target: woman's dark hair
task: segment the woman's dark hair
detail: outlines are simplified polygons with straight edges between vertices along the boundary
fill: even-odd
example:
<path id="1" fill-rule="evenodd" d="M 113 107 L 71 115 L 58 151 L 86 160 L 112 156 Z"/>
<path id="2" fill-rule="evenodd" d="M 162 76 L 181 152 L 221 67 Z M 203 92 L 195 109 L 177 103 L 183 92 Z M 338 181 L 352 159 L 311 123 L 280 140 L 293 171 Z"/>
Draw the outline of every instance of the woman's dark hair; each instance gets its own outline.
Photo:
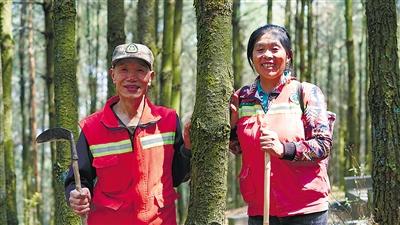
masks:
<path id="1" fill-rule="evenodd" d="M 284 27 L 272 24 L 267 24 L 263 26 L 256 29 L 251 35 L 248 42 L 247 49 L 247 58 L 251 68 L 254 72 L 254 68 L 252 59 L 252 55 L 254 48 L 254 46 L 257 41 L 260 37 L 266 33 L 270 33 L 274 35 L 280 42 L 284 48 L 289 58 L 292 59 L 292 55 L 291 40 L 290 36 L 286 29 Z M 292 66 L 294 60 L 290 60 L 290 67 Z M 291 71 L 291 68 L 286 68 L 290 69 Z"/>

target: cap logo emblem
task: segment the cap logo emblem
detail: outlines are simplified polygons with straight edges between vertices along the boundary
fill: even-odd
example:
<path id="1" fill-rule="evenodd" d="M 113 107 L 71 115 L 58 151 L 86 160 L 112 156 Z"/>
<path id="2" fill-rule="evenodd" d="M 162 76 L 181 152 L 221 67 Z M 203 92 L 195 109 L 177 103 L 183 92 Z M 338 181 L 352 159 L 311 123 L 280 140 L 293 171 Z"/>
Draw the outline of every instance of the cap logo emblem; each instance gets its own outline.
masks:
<path id="1" fill-rule="evenodd" d="M 131 44 L 129 45 L 128 45 L 125 51 L 127 53 L 134 53 L 138 52 L 138 49 L 136 45 L 135 44 Z"/>

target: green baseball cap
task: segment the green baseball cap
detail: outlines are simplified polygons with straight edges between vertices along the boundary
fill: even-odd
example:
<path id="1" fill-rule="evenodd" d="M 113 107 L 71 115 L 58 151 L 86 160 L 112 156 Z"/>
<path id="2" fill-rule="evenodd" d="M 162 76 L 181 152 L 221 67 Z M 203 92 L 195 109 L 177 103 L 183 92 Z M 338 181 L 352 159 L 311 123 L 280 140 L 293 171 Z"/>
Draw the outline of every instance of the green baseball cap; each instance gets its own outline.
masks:
<path id="1" fill-rule="evenodd" d="M 112 65 L 114 66 L 116 62 L 122 59 L 131 58 L 136 58 L 145 61 L 149 66 L 152 70 L 153 66 L 154 57 L 152 52 L 147 46 L 140 44 L 132 43 L 128 43 L 130 44 L 124 44 L 116 46 L 113 52 L 112 59 Z"/>

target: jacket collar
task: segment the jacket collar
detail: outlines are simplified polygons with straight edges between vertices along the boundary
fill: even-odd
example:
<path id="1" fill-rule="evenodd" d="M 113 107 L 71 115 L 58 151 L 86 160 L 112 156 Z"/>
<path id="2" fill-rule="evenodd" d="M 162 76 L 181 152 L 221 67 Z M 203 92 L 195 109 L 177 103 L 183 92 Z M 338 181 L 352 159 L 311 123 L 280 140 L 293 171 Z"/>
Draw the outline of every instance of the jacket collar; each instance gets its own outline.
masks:
<path id="1" fill-rule="evenodd" d="M 257 76 L 253 83 L 242 88 L 239 98 L 249 98 L 258 99 L 261 103 L 261 98 L 258 91 L 257 90 L 257 86 L 260 81 L 260 76 Z M 282 91 L 285 85 L 290 83 L 292 79 L 293 80 L 296 80 L 296 78 L 292 76 L 290 74 L 286 76 L 282 76 L 280 82 L 276 88 L 269 94 L 272 95 L 279 95 Z"/>
<path id="2" fill-rule="evenodd" d="M 116 115 L 113 111 L 112 108 L 119 100 L 119 96 L 114 96 L 107 100 L 107 101 L 103 109 L 103 115 L 101 119 L 101 121 L 106 127 L 113 128 L 119 128 L 124 126 L 120 124 L 120 123 Z M 145 103 L 144 108 L 137 109 L 139 110 L 143 110 L 141 118 L 138 126 L 145 126 L 148 124 L 156 122 L 162 117 L 157 112 L 156 107 L 146 96 L 145 99 Z"/>

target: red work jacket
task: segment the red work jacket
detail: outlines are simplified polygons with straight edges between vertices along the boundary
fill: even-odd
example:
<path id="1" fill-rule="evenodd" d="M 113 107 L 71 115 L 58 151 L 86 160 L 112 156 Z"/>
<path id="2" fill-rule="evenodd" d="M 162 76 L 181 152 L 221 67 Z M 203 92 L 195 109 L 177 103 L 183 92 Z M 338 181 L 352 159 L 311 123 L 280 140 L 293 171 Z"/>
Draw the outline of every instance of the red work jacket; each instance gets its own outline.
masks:
<path id="1" fill-rule="evenodd" d="M 257 114 L 265 114 L 265 121 L 267 128 L 277 133 L 280 141 L 285 145 L 292 145 L 296 147 L 296 155 L 294 160 L 286 160 L 271 156 L 270 199 L 270 215 L 279 217 L 304 214 L 328 210 L 328 195 L 330 187 L 327 172 L 327 165 L 329 152 L 331 144 L 326 107 L 322 93 L 316 86 L 308 83 L 304 85 L 304 102 L 307 103 L 306 115 L 308 122 L 312 128 L 312 132 L 305 132 L 296 82 L 290 80 L 280 86 L 280 90 L 276 98 L 270 100 L 267 112 L 263 111 L 256 89 L 256 83 L 244 87 L 238 92 L 240 101 L 239 110 L 239 118 L 236 131 L 242 151 L 242 168 L 239 176 L 240 188 L 243 198 L 248 205 L 248 215 L 253 216 L 263 215 L 264 195 L 264 153 L 260 148 L 260 126 L 257 122 Z"/>
<path id="2" fill-rule="evenodd" d="M 176 127 L 176 111 L 167 108 L 153 105 L 147 100 L 141 121 L 142 125 L 137 127 L 133 135 L 128 132 L 126 128 L 120 126 L 118 120 L 111 109 L 111 105 L 118 101 L 118 97 L 113 97 L 107 103 L 103 110 L 92 115 L 81 122 L 82 131 L 86 138 L 93 157 L 92 166 L 96 168 L 97 180 L 94 189 L 91 210 L 88 216 L 88 225 L 107 224 L 128 224 L 132 225 L 149 224 L 158 225 L 165 224 L 172 225 L 176 224 L 176 217 L 174 201 L 178 198 L 173 186 L 172 173 L 172 164 L 174 152 L 173 144 Z"/>

